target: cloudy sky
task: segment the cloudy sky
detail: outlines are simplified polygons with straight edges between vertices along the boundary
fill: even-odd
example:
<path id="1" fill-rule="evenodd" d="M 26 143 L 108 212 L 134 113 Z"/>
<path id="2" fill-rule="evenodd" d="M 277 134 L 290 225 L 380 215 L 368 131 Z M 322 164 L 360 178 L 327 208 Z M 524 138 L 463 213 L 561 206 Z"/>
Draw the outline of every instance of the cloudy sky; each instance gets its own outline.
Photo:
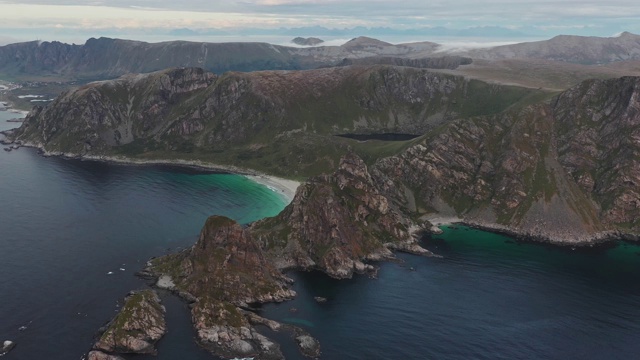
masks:
<path id="1" fill-rule="evenodd" d="M 640 32 L 640 8 L 636 1 L 620 0 L 541 0 L 537 1 L 519 0 L 406 0 L 402 1 L 360 0 L 228 0 L 224 1 L 206 0 L 87 0 L 0 0 L 0 39 L 33 39 L 52 40 L 55 36 L 64 37 L 74 36 L 80 39 L 111 34 L 142 34 L 162 36 L 172 30 L 186 28 L 199 31 L 203 29 L 220 29 L 232 35 L 248 28 L 272 29 L 320 26 L 332 29 L 350 28 L 360 26 L 371 28 L 384 27 L 399 30 L 440 27 L 451 29 L 465 29 L 477 27 L 496 27 L 518 33 L 542 37 L 563 34 L 609 36 L 622 31 Z"/>

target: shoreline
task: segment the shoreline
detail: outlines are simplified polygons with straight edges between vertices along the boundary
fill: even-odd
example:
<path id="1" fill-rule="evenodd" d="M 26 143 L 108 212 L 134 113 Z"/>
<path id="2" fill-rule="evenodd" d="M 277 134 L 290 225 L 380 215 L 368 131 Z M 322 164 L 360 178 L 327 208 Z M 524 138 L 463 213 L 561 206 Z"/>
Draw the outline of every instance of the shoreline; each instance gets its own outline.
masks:
<path id="1" fill-rule="evenodd" d="M 261 174 L 259 175 L 242 175 L 245 177 L 268 188 L 282 196 L 286 201 L 287 205 L 291 202 L 295 196 L 297 189 L 302 183 L 296 181 L 273 176 L 269 175 Z"/>
<path id="2" fill-rule="evenodd" d="M 38 149 L 42 156 L 49 157 L 56 156 L 68 159 L 72 159 L 110 163 L 124 165 L 149 166 L 155 165 L 166 166 L 173 166 L 213 172 L 234 174 L 239 175 L 268 188 L 282 197 L 287 205 L 292 201 L 298 188 L 301 183 L 297 181 L 278 177 L 266 174 L 255 170 L 228 165 L 221 165 L 198 160 L 170 159 L 139 159 L 123 157 L 100 155 L 85 155 L 46 151 L 42 146 L 38 144 L 17 142 L 20 146 Z"/>
<path id="3" fill-rule="evenodd" d="M 549 245 L 564 248 L 588 248 L 607 247 L 619 241 L 623 241 L 631 243 L 640 244 L 640 238 L 636 235 L 615 230 L 605 231 L 596 233 L 586 236 L 579 236 L 570 241 L 561 237 L 553 238 L 546 234 L 538 234 L 525 230 L 516 229 L 496 224 L 483 224 L 463 219 L 447 217 L 440 223 L 434 226 L 441 230 L 440 227 L 455 225 L 460 225 L 486 232 L 503 235 L 510 237 L 517 241 L 542 245 Z M 437 233 L 431 232 L 432 234 L 437 235 Z"/>
<path id="4" fill-rule="evenodd" d="M 255 170 L 228 165 L 221 165 L 198 160 L 170 159 L 134 159 L 125 157 L 71 154 L 60 152 L 51 152 L 44 150 L 41 144 L 19 142 L 14 142 L 21 146 L 34 148 L 38 149 L 43 156 L 58 156 L 62 158 L 104 162 L 117 164 L 142 166 L 149 165 L 159 165 L 183 167 L 192 169 L 241 175 L 272 190 L 281 196 L 287 205 L 292 201 L 301 182 L 265 174 Z M 620 230 L 612 230 L 589 234 L 573 235 L 570 240 L 560 234 L 554 237 L 544 234 L 497 224 L 491 224 L 483 223 L 450 215 L 434 214 L 428 214 L 422 219 L 430 222 L 433 226 L 428 232 L 436 233 L 433 228 L 450 225 L 459 224 L 489 232 L 506 235 L 518 240 L 543 244 L 548 244 L 561 247 L 581 247 L 585 248 L 605 245 L 620 240 L 635 243 L 640 243 L 640 236 L 630 233 L 626 233 Z"/>
<path id="5" fill-rule="evenodd" d="M 640 236 L 630 233 L 626 233 L 620 230 L 613 230 L 603 231 L 587 235 L 574 235 L 569 238 L 560 234 L 554 237 L 544 233 L 537 233 L 530 230 L 518 229 L 508 226 L 498 224 L 484 223 L 462 218 L 437 214 L 429 214 L 423 218 L 432 224 L 431 234 L 438 235 L 440 231 L 434 231 L 434 228 L 442 231 L 441 227 L 455 225 L 460 225 L 487 232 L 504 235 L 513 238 L 517 241 L 568 248 L 586 248 L 607 247 L 619 241 L 640 244 Z"/>
<path id="6" fill-rule="evenodd" d="M 43 151 L 41 147 L 36 147 L 41 151 L 43 156 L 58 156 L 69 159 L 74 159 L 90 161 L 96 161 L 124 165 L 149 166 L 157 165 L 164 166 L 173 166 L 198 170 L 239 175 L 268 188 L 281 196 L 285 201 L 287 206 L 292 201 L 298 187 L 301 183 L 296 181 L 277 177 L 259 172 L 254 170 L 227 165 L 222 165 L 196 160 L 170 159 L 137 159 L 109 156 L 77 155 L 61 154 Z M 30 146 L 25 144 L 24 146 Z"/>

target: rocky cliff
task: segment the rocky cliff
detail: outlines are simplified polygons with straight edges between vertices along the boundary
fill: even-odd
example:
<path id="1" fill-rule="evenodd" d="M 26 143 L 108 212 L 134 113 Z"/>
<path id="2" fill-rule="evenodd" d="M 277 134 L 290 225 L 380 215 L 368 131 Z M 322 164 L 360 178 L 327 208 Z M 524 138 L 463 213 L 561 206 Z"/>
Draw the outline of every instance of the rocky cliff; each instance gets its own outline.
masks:
<path id="1" fill-rule="evenodd" d="M 393 257 L 389 248 L 427 255 L 431 253 L 416 244 L 416 240 L 411 235 L 412 221 L 399 213 L 384 195 L 379 193 L 362 159 L 351 153 L 342 158 L 338 169 L 335 173 L 311 179 L 299 188 L 293 201 L 280 215 L 257 222 L 247 228 L 243 228 L 232 220 L 221 216 L 212 216 L 207 220 L 195 245 L 183 252 L 154 259 L 150 263 L 145 273 L 157 279 L 156 286 L 174 291 L 191 303 L 192 319 L 201 344 L 219 356 L 255 356 L 261 359 L 282 359 L 278 344 L 261 335 L 254 327 L 258 323 L 277 331 L 283 329 L 291 333 L 305 356 L 316 357 L 319 353 L 319 346 L 316 340 L 300 328 L 264 319 L 246 310 L 251 304 L 286 301 L 296 294 L 287 288 L 290 280 L 280 272 L 286 269 L 320 270 L 335 278 L 349 278 L 355 273 L 373 272 L 375 268 L 366 261 L 387 259 Z"/>
<path id="2" fill-rule="evenodd" d="M 639 180 L 636 137 L 640 123 L 639 78 L 628 77 L 614 80 L 586 82 L 561 94 L 549 102 L 534 105 L 496 115 L 457 120 L 448 124 L 397 156 L 382 159 L 376 164 L 374 173 L 384 181 L 386 191 L 392 193 L 399 204 L 404 204 L 407 211 L 422 215 L 434 212 L 463 217 L 467 222 L 557 243 L 587 243 L 617 236 L 622 232 L 634 234 L 640 230 L 636 222 L 638 209 L 638 184 Z"/>
<path id="3" fill-rule="evenodd" d="M 74 156 L 121 156 L 147 158 L 181 158 L 202 159 L 221 164 L 239 164 L 282 175 L 308 176 L 332 171 L 350 143 L 333 135 L 348 133 L 366 134 L 399 133 L 420 135 L 444 122 L 460 117 L 496 113 L 539 93 L 535 90 L 495 85 L 414 68 L 375 66 L 351 66 L 292 72 L 227 73 L 221 77 L 197 68 L 172 69 L 145 75 L 130 75 L 117 80 L 93 83 L 62 95 L 46 107 L 36 107 L 13 137 L 18 140 L 35 145 L 51 153 L 63 153 Z"/>
<path id="4" fill-rule="evenodd" d="M 295 292 L 287 289 L 288 279 L 277 270 L 266 258 L 262 250 L 249 232 L 231 219 L 220 216 L 212 216 L 206 222 L 196 243 L 192 248 L 180 253 L 153 260 L 147 270 L 158 277 L 158 286 L 177 292 L 187 300 L 193 302 L 191 309 L 193 322 L 201 344 L 220 356 L 258 356 L 262 359 L 282 358 L 279 346 L 256 331 L 250 323 L 251 318 L 240 309 L 253 303 L 276 302 L 287 300 L 295 296 Z"/>
<path id="5" fill-rule="evenodd" d="M 618 231 L 631 234 L 638 233 L 638 165 L 635 158 L 638 121 L 638 77 L 586 81 L 550 99 L 538 91 L 488 84 L 412 68 L 389 66 L 349 66 L 296 72 L 233 73 L 220 77 L 200 69 L 175 69 L 92 84 L 63 95 L 47 107 L 34 109 L 11 138 L 52 152 L 76 156 L 120 156 L 147 159 L 202 159 L 216 163 L 257 169 L 285 176 L 312 176 L 336 167 L 340 157 L 352 148 L 372 163 L 373 187 L 368 180 L 357 186 L 364 193 L 389 195 L 395 209 L 416 219 L 434 211 L 463 217 L 469 222 L 558 242 L 584 242 L 609 237 Z M 346 195 L 331 177 L 315 177 L 284 214 L 291 224 L 306 224 L 286 227 L 287 238 L 267 241 L 296 244 L 303 234 L 318 228 L 339 226 L 332 237 L 345 229 L 336 219 L 352 216 L 369 225 L 368 215 L 353 215 L 358 206 L 312 218 L 300 211 L 300 204 L 311 201 L 321 208 L 328 198 L 344 204 Z M 343 133 L 380 134 L 391 133 L 424 134 L 420 139 L 381 146 L 380 142 L 359 142 L 334 136 Z M 321 264 L 330 273 L 329 258 L 311 258 L 304 248 L 295 250 L 298 264 Z M 360 256 L 357 249 L 344 250 L 353 259 Z M 329 251 L 331 258 L 343 256 Z M 393 234 L 388 227 L 382 234 Z"/>
<path id="6" fill-rule="evenodd" d="M 167 331 L 164 317 L 165 309 L 161 304 L 158 296 L 153 290 L 145 290 L 132 293 L 125 299 L 125 303 L 116 317 L 108 324 L 106 329 L 95 344 L 94 349 L 88 354 L 88 359 L 118 359 L 117 354 L 157 354 L 154 345 Z"/>
<path id="7" fill-rule="evenodd" d="M 399 249 L 425 254 L 428 252 L 416 245 L 411 235 L 412 222 L 400 214 L 383 194 L 379 192 L 362 159 L 351 153 L 342 158 L 337 171 L 331 175 L 318 176 L 309 180 L 300 186 L 292 202 L 278 216 L 260 221 L 251 226 L 250 230 L 278 267 L 284 269 L 289 268 L 318 269 L 335 278 L 350 278 L 355 271 L 361 273 L 374 270 L 362 261 L 379 260 L 392 256 L 388 248 Z"/>

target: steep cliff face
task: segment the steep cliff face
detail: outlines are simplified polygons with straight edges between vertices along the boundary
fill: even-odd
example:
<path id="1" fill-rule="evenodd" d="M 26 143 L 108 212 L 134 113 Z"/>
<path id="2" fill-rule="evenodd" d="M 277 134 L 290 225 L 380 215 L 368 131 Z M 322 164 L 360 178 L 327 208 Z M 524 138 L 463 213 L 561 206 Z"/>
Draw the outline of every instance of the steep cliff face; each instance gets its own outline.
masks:
<path id="1" fill-rule="evenodd" d="M 640 214 L 640 162 L 638 156 L 640 152 L 640 79 L 635 77 L 626 77 L 620 79 L 604 81 L 588 81 L 563 93 L 552 104 L 556 114 L 559 149 L 559 160 L 568 173 L 584 192 L 590 195 L 600 206 L 600 216 L 605 222 L 640 233 L 640 225 L 638 221 Z"/>
<path id="2" fill-rule="evenodd" d="M 20 135 L 28 141 L 52 150 L 72 153 L 105 152 L 111 148 L 132 143 L 137 137 L 152 137 L 164 129 L 158 127 L 164 125 L 156 119 L 171 116 L 172 106 L 179 104 L 190 94 L 207 87 L 215 81 L 216 76 L 199 69 L 176 69 L 168 72 L 162 72 L 147 76 L 128 76 L 116 81 L 89 85 L 64 94 L 57 98 L 54 106 L 37 107 L 29 114 Z M 176 121 L 175 128 L 184 127 L 186 131 L 199 126 L 197 122 L 187 124 Z"/>
<path id="3" fill-rule="evenodd" d="M 478 117 L 456 121 L 444 126 L 398 156 L 380 160 L 376 165 L 374 173 L 400 204 L 418 204 L 414 209 L 404 208 L 422 214 L 437 212 L 460 216 L 468 221 L 556 242 L 573 243 L 587 242 L 610 236 L 614 230 L 637 232 L 639 170 L 636 140 L 640 123 L 638 96 L 639 78 L 623 78 L 609 81 L 588 81 L 563 93 L 548 104 L 540 104 L 488 117 Z"/>
<path id="4" fill-rule="evenodd" d="M 586 239 L 605 228 L 597 216 L 597 208 L 568 176 L 558 161 L 556 142 L 554 138 L 554 117 L 549 106 L 542 104 L 495 116 L 456 121 L 448 125 L 438 134 L 432 136 L 398 156 L 381 160 L 377 165 L 377 172 L 383 178 L 388 180 L 388 190 L 396 192 L 396 196 L 403 204 L 416 203 L 416 212 L 421 213 L 436 212 L 465 217 L 468 221 L 516 228 L 521 233 L 536 237 L 577 241 Z M 407 187 L 413 191 L 396 191 Z M 407 194 L 416 197 L 407 200 Z"/>
<path id="5" fill-rule="evenodd" d="M 88 355 L 90 359 L 118 359 L 115 355 L 109 354 L 157 354 L 154 345 L 167 331 L 164 317 L 165 309 L 160 303 L 158 295 L 153 290 L 144 290 L 130 294 L 125 300 L 125 303 L 119 313 L 109 324 L 94 346 L 94 351 Z"/>
<path id="6" fill-rule="evenodd" d="M 228 302 L 242 306 L 257 302 L 281 301 L 292 297 L 295 293 L 286 289 L 286 278 L 267 261 L 262 250 L 253 239 L 251 234 L 234 221 L 223 216 L 212 216 L 207 220 L 195 245 L 189 250 L 179 254 L 165 257 L 154 261 L 154 271 L 171 276 L 175 288 L 188 293 L 196 297 Z"/>
<path id="7" fill-rule="evenodd" d="M 338 170 L 333 174 L 313 178 L 300 186 L 293 201 L 278 216 L 260 221 L 251 226 L 250 230 L 257 240 L 280 268 L 313 268 L 321 270 L 334 278 L 349 278 L 356 272 L 364 272 L 373 269 L 361 261 L 368 260 L 378 260 L 391 255 L 387 247 L 400 248 L 409 250 L 414 242 L 409 232 L 412 223 L 393 208 L 386 197 L 378 191 L 362 159 L 353 154 L 349 154 L 342 158 Z"/>
<path id="8" fill-rule="evenodd" d="M 0 47 L 0 69 L 2 73 L 9 74 L 29 74 L 33 75 L 46 73 L 47 74 L 59 74 L 65 64 L 72 62 L 79 52 L 81 47 L 77 45 L 71 45 L 58 42 L 48 42 L 32 41 L 32 42 L 13 44 Z"/>
<path id="9" fill-rule="evenodd" d="M 266 359 L 278 359 L 283 358 L 278 345 L 258 333 L 250 323 L 250 319 L 238 306 L 245 307 L 251 303 L 258 303 L 283 301 L 295 297 L 295 292 L 287 289 L 287 278 L 278 271 L 266 258 L 262 250 L 254 240 L 249 232 L 232 220 L 221 216 L 212 216 L 207 220 L 195 245 L 182 253 L 167 256 L 153 260 L 148 270 L 159 277 L 158 286 L 178 292 L 183 298 L 194 302 L 191 309 L 193 322 L 200 342 L 219 356 L 259 356 Z"/>
<path id="10" fill-rule="evenodd" d="M 496 113 L 532 95 L 538 91 L 489 84 L 417 69 L 388 66 L 354 66 L 295 72 L 258 72 L 249 74 L 231 73 L 219 77 L 199 69 L 172 69 L 146 75 L 127 76 L 115 81 L 93 83 L 63 95 L 46 107 L 34 109 L 13 136 L 18 140 L 36 145 L 49 152 L 83 156 L 118 155 L 145 157 L 183 157 L 205 159 L 222 164 L 244 163 L 248 167 L 270 167 L 284 173 L 300 170 L 298 176 L 311 175 L 332 171 L 349 143 L 332 135 L 347 133 L 406 133 L 419 135 L 449 120 L 464 116 Z"/>

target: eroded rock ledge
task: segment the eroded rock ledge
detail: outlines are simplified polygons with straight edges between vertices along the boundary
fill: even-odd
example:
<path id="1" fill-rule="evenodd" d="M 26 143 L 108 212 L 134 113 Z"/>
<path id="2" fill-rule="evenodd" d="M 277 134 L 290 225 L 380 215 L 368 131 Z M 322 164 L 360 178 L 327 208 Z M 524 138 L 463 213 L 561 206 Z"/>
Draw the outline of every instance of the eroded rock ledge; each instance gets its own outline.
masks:
<path id="1" fill-rule="evenodd" d="M 147 272 L 158 277 L 157 285 L 173 291 L 191 303 L 192 319 L 199 343 L 220 357 L 255 357 L 259 359 L 283 359 L 279 345 L 257 332 L 251 322 L 255 323 L 252 316 L 242 309 L 253 303 L 278 302 L 292 299 L 296 293 L 288 288 L 289 279 L 279 272 L 267 259 L 262 250 L 252 238 L 250 233 L 234 221 L 222 216 L 212 216 L 207 220 L 198 240 L 192 248 L 179 253 L 152 260 L 149 264 Z"/>
<path id="2" fill-rule="evenodd" d="M 89 353 L 88 360 L 113 360 L 122 359 L 117 354 L 157 354 L 154 345 L 167 331 L 164 315 L 166 310 L 161 303 L 158 294 L 152 290 L 143 290 L 130 293 L 125 299 L 125 303 L 118 315 L 107 325 L 106 329 L 94 345 L 94 349 Z"/>

